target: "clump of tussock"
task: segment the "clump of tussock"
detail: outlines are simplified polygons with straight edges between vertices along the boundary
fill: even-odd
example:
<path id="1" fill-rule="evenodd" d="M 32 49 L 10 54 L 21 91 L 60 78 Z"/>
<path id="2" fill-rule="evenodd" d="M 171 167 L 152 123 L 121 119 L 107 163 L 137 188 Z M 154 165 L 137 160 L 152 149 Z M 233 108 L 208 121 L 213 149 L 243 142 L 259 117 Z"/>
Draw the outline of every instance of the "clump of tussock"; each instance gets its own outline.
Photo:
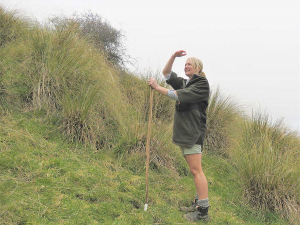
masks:
<path id="1" fill-rule="evenodd" d="M 27 34 L 21 38 L 9 42 L 0 52 L 0 56 L 2 60 L 1 68 L 3 72 L 3 89 L 6 96 L 6 101 L 20 109 L 35 110 L 45 110 L 48 118 L 56 123 L 60 132 L 70 141 L 77 141 L 91 145 L 98 149 L 109 148 L 114 148 L 119 155 L 125 153 L 140 153 L 140 157 L 144 157 L 144 152 L 146 141 L 149 110 L 149 99 L 150 89 L 147 83 L 147 79 L 142 79 L 118 70 L 113 64 L 108 61 L 105 54 L 101 54 L 95 46 L 82 37 L 81 30 L 77 22 L 70 21 L 62 26 L 55 29 L 44 27 L 27 27 Z M 166 166 L 169 158 L 165 150 L 169 148 L 171 138 L 168 132 L 161 136 L 159 131 L 171 128 L 166 122 L 171 122 L 174 107 L 172 102 L 156 92 L 154 96 L 153 119 L 153 135 L 151 147 L 154 153 L 152 162 L 160 166 Z"/>
<path id="2" fill-rule="evenodd" d="M 28 26 L 30 24 L 24 20 L 20 20 L 18 16 L 19 16 L 17 11 L 10 11 L 6 10 L 3 6 L 0 6 L 0 31 L 1 29 L 0 36 L 0 48 L 2 48 L 8 43 L 21 37 L 25 34 L 24 26 Z"/>
<path id="3" fill-rule="evenodd" d="M 207 114 L 207 127 L 206 138 L 204 143 L 205 149 L 210 152 L 218 154 L 226 155 L 228 154 L 227 149 L 231 146 L 233 139 L 233 135 L 237 124 L 241 116 L 241 112 L 240 107 L 236 101 L 231 97 L 227 97 L 222 94 L 218 87 L 214 90 L 210 92 L 209 104 L 206 112 Z"/>
<path id="4" fill-rule="evenodd" d="M 27 27 L 27 34 L 20 39 L 16 39 L 7 44 L 0 52 L 0 56 L 2 60 L 1 68 L 3 72 L 3 89 L 6 96 L 6 101 L 20 109 L 35 110 L 45 110 L 48 118 L 56 123 L 60 132 L 70 141 L 77 141 L 91 145 L 98 149 L 107 148 L 114 148 L 119 155 L 125 153 L 140 153 L 140 157 L 144 157 L 144 152 L 146 141 L 149 110 L 149 100 L 150 88 L 147 84 L 147 79 L 142 79 L 119 70 L 106 58 L 106 54 L 101 54 L 95 46 L 82 36 L 79 24 L 75 21 L 70 21 L 62 26 L 55 27 L 56 29 L 44 27 Z M 165 150 L 169 148 L 171 138 L 168 132 L 163 135 L 158 131 L 170 129 L 170 125 L 165 122 L 171 122 L 174 107 L 172 102 L 156 92 L 154 96 L 153 119 L 153 133 L 151 147 L 154 153 L 152 162 L 156 165 L 166 166 L 169 158 Z"/>
<path id="5" fill-rule="evenodd" d="M 130 112 L 127 118 L 128 130 L 126 136 L 123 136 L 122 144 L 115 148 L 116 153 L 119 155 L 124 153 L 131 156 L 124 159 L 126 165 L 132 164 L 127 161 L 133 160 L 137 162 L 137 157 L 140 161 L 144 162 L 148 125 L 150 106 L 150 88 L 147 82 L 149 77 L 156 77 L 160 85 L 166 86 L 165 82 L 159 78 L 160 74 L 148 71 L 148 75 L 140 76 L 129 74 L 123 74 L 120 78 L 123 92 L 126 94 L 126 102 L 128 103 L 129 111 Z M 151 150 L 150 163 L 153 168 L 159 170 L 166 167 L 169 168 L 174 168 L 174 160 L 170 153 L 174 148 L 172 141 L 172 124 L 174 109 L 174 102 L 168 98 L 154 91 L 153 104 L 152 113 L 153 111 L 150 148 Z M 140 170 L 144 167 L 144 163 L 140 164 Z"/>
<path id="6" fill-rule="evenodd" d="M 28 28 L 27 33 L 24 37 L 10 42 L 0 51 L 0 55 L 2 62 L 0 66 L 2 73 L 1 86 L 7 101 L 19 108 L 29 107 L 30 110 L 41 109 L 45 109 L 49 117 L 55 116 L 61 132 L 69 139 L 73 141 L 80 141 L 100 147 L 104 147 L 108 140 L 111 141 L 114 137 L 117 131 L 123 132 L 126 127 L 123 119 L 122 114 L 126 115 L 126 105 L 123 104 L 121 91 L 118 85 L 118 78 L 112 66 L 107 62 L 106 58 L 97 51 L 87 41 L 80 37 L 77 25 L 73 23 L 67 28 L 55 30 L 44 28 Z"/>
<path id="7" fill-rule="evenodd" d="M 246 198 L 250 203 L 263 210 L 271 210 L 280 214 L 289 219 L 292 223 L 299 224 L 299 216 L 300 188 L 299 184 L 300 180 L 300 169 L 299 165 L 300 155 L 300 141 L 296 134 L 286 129 L 281 121 L 272 123 L 268 115 L 258 112 L 252 116 L 252 119 L 245 121 L 240 129 L 240 133 L 236 138 L 236 142 L 237 146 L 232 150 L 231 155 L 232 161 L 236 166 L 240 176 L 240 181 L 244 188 Z"/>

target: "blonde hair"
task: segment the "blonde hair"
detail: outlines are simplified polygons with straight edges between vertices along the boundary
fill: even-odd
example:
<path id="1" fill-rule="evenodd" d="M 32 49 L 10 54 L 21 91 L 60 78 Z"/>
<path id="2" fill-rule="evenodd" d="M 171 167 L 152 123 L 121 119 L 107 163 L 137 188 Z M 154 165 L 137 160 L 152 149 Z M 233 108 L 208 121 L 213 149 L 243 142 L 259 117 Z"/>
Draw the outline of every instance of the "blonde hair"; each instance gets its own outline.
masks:
<path id="1" fill-rule="evenodd" d="M 198 75 L 202 75 L 202 76 L 206 77 L 205 73 L 203 71 L 203 64 L 201 60 L 195 57 L 190 57 L 186 60 L 189 60 L 193 67 L 195 68 L 199 68 L 199 70 Z"/>

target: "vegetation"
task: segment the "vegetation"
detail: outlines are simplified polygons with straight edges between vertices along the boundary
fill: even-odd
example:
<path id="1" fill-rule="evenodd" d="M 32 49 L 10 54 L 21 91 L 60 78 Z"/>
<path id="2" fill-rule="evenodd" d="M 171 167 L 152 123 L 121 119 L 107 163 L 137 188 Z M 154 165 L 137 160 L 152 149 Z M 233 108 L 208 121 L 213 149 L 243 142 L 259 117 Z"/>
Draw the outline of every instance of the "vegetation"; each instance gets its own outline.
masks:
<path id="1" fill-rule="evenodd" d="M 240 176 L 240 181 L 244 189 L 245 196 L 248 202 L 256 206 L 262 210 L 269 209 L 276 212 L 288 218 L 296 224 L 299 223 L 299 207 L 300 187 L 299 183 L 300 179 L 300 169 L 298 161 L 300 154 L 299 150 L 300 146 L 299 138 L 296 134 L 289 131 L 283 126 L 282 121 L 271 123 L 268 115 L 258 112 L 252 116 L 251 120 L 244 122 L 239 130 L 240 134 L 237 138 L 236 148 L 232 148 L 232 160 L 238 169 Z"/>
<path id="2" fill-rule="evenodd" d="M 207 109 L 207 135 L 204 143 L 205 147 L 209 152 L 213 152 L 224 156 L 228 156 L 228 148 L 232 147 L 232 142 L 235 138 L 234 128 L 239 121 L 242 120 L 241 116 L 242 112 L 237 102 L 235 102 L 233 98 L 223 96 L 220 92 L 219 87 L 215 91 L 211 91 L 209 105 Z"/>
<path id="3" fill-rule="evenodd" d="M 111 26 L 108 22 L 103 20 L 100 16 L 89 11 L 80 15 L 75 13 L 71 18 L 65 17 L 54 17 L 50 20 L 56 29 L 67 29 L 72 23 L 78 25 L 78 29 L 83 37 L 89 40 L 89 42 L 93 44 L 96 49 L 102 53 L 106 54 L 108 59 L 121 68 L 124 68 L 126 63 L 130 62 L 130 57 L 126 54 L 126 50 L 122 43 L 122 37 L 123 39 L 122 31 L 118 30 Z"/>
<path id="4" fill-rule="evenodd" d="M 63 23 L 63 29 L 40 26 L 18 18 L 15 13 L 0 8 L 0 157 L 0 224 L 187 224 L 178 208 L 183 205 L 189 205 L 194 195 L 194 185 L 187 166 L 178 149 L 171 143 L 174 102 L 158 93 L 154 93 L 153 122 L 151 143 L 149 208 L 147 212 L 143 211 L 145 196 L 145 151 L 149 105 L 149 88 L 146 77 L 160 75 L 150 72 L 138 76 L 124 72 L 109 56 L 108 52 L 100 51 L 90 39 L 82 36 L 81 24 L 75 21 Z M 247 118 L 240 109 L 239 105 L 230 97 L 224 97 L 218 89 L 212 91 L 208 111 L 208 128 L 203 165 L 209 184 L 210 191 L 211 217 L 210 224 L 299 224 L 299 205 L 300 200 L 299 177 L 300 140 L 298 135 L 285 128 L 283 122 L 271 123 L 270 116 L 255 112 L 252 118 Z"/>

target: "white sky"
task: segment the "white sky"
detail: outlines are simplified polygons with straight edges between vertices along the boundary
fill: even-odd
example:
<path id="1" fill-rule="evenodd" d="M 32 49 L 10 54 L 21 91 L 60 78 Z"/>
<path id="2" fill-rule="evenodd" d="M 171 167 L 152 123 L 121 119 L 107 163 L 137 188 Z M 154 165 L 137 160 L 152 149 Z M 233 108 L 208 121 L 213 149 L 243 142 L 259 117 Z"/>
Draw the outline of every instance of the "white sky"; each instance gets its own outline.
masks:
<path id="1" fill-rule="evenodd" d="M 189 56 L 194 56 L 201 59 L 204 64 L 204 70 L 210 83 L 213 88 L 219 86 L 222 92 L 227 95 L 231 95 L 249 111 L 261 108 L 267 111 L 274 120 L 284 117 L 285 123 L 294 130 L 300 131 L 300 90 L 299 67 L 299 0 L 293 0 L 83 0 L 0 0 L 0 4 L 9 9 L 16 9 L 33 19 L 44 21 L 50 16 L 64 15 L 69 16 L 76 12 L 80 13 L 90 11 L 103 17 L 114 27 L 122 30 L 126 38 L 124 43 L 130 56 L 137 59 L 137 67 L 139 71 L 149 68 L 154 71 L 161 70 L 171 54 L 177 50 L 184 49 Z M 186 57 L 176 59 L 173 70 L 184 77 L 183 69 Z"/>

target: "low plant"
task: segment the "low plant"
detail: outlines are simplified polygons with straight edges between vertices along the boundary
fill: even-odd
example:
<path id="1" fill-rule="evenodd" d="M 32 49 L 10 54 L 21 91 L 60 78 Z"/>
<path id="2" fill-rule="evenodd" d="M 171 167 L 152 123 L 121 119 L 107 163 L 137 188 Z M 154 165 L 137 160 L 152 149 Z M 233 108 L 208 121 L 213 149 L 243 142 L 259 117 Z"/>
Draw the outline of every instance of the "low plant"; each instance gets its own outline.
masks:
<path id="1" fill-rule="evenodd" d="M 299 214 L 300 188 L 299 184 L 300 180 L 300 169 L 299 165 L 300 155 L 300 144 L 299 139 L 296 134 L 287 130 L 281 121 L 272 123 L 269 116 L 261 112 L 252 115 L 252 119 L 245 121 L 240 128 L 240 135 L 236 136 L 237 141 L 237 145 L 231 153 L 232 160 L 238 171 L 239 175 L 239 180 L 244 188 L 244 193 L 247 200 L 253 205 L 262 210 L 272 210 L 284 216 L 294 223 L 299 225 Z"/>
<path id="2" fill-rule="evenodd" d="M 215 88 L 210 93 L 209 104 L 206 112 L 207 114 L 207 127 L 206 138 L 204 144 L 205 149 L 210 152 L 218 154 L 227 155 L 228 153 L 227 151 L 231 144 L 232 143 L 233 135 L 235 131 L 236 125 L 241 117 L 241 112 L 240 107 L 236 101 L 230 96 L 226 97 L 225 95 L 221 93 L 219 88 Z"/>

